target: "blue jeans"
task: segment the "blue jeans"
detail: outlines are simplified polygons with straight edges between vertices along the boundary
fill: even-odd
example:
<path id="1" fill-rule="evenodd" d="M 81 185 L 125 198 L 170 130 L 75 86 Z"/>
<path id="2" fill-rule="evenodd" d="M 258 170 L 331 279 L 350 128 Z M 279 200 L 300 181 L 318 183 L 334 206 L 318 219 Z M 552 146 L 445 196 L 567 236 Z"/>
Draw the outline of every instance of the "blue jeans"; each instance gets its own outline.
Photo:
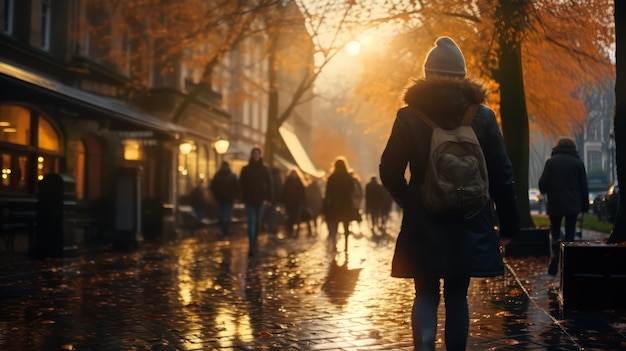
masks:
<path id="1" fill-rule="evenodd" d="M 218 221 L 223 235 L 229 235 L 229 229 L 233 208 L 233 204 L 217 204 L 218 216 Z"/>
<path id="2" fill-rule="evenodd" d="M 255 246 L 257 242 L 257 239 L 263 224 L 264 205 L 263 204 L 259 205 L 246 205 L 247 220 L 248 228 L 248 232 L 249 242 L 251 246 Z"/>
<path id="3" fill-rule="evenodd" d="M 435 350 L 434 346 L 437 330 L 437 310 L 440 300 L 440 279 L 435 277 L 420 277 L 414 279 L 416 294 L 411 315 L 414 343 L 417 349 Z M 462 351 L 466 349 L 469 327 L 469 309 L 467 301 L 467 293 L 471 277 L 452 277 L 444 279 L 445 327 L 445 343 L 447 351 Z"/>

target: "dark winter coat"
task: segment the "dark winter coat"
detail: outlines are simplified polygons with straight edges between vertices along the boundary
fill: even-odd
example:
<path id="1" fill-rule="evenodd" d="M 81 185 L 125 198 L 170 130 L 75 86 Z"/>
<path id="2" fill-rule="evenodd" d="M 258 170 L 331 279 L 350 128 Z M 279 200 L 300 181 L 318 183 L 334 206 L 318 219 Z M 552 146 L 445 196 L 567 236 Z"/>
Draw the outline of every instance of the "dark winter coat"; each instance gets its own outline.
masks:
<path id="1" fill-rule="evenodd" d="M 282 188 L 282 201 L 284 205 L 286 210 L 287 216 L 291 218 L 295 218 L 304 207 L 306 203 L 306 196 L 305 187 L 299 177 L 288 176 L 285 180 L 285 182 Z"/>
<path id="2" fill-rule="evenodd" d="M 546 161 L 543 172 L 539 181 L 539 189 L 542 194 L 547 194 L 547 213 L 554 216 L 573 215 L 583 212 L 587 212 L 589 207 L 588 192 L 588 186 L 585 167 L 576 150 L 562 150 L 554 148 L 552 153 L 551 158 Z"/>
<path id="3" fill-rule="evenodd" d="M 342 222 L 357 220 L 358 210 L 354 205 L 355 183 L 353 176 L 346 172 L 334 172 L 329 177 L 327 181 L 323 209 L 324 215 L 327 221 Z"/>
<path id="4" fill-rule="evenodd" d="M 240 185 L 242 202 L 246 205 L 257 206 L 262 204 L 265 202 L 270 202 L 273 198 L 273 183 L 269 168 L 263 164 L 262 160 L 258 161 L 250 160 L 248 164 L 242 168 L 240 175 Z"/>
<path id="5" fill-rule="evenodd" d="M 375 180 L 371 180 L 370 182 L 366 184 L 365 191 L 365 203 L 366 213 L 381 213 L 384 206 L 384 192 L 385 190 L 380 183 Z"/>
<path id="6" fill-rule="evenodd" d="M 235 174 L 228 168 L 221 168 L 215 175 L 210 184 L 211 194 L 217 203 L 223 205 L 234 204 L 235 199 L 239 197 L 239 183 Z"/>
<path id="7" fill-rule="evenodd" d="M 398 110 L 390 137 L 381 158 L 380 169 L 380 180 L 404 211 L 401 230 L 398 236 L 392 264 L 392 277 L 434 276 L 443 277 L 459 275 L 470 276 L 494 276 L 503 274 L 503 265 L 495 230 L 492 205 L 488 204 L 480 213 L 468 220 L 462 216 L 444 215 L 431 215 L 423 208 L 420 191 L 425 177 L 432 131 L 409 107 Z M 513 168 L 506 151 L 502 136 L 493 111 L 482 105 L 476 112 L 472 127 L 477 135 L 485 156 L 489 178 L 489 190 L 491 198 L 496 203 L 500 226 L 500 237 L 513 237 L 519 232 L 519 223 L 515 191 Z M 444 128 L 457 127 L 468 105 L 484 103 L 486 99 L 486 91 L 482 86 L 467 79 L 437 78 L 417 81 L 415 85 L 408 89 L 404 99 L 407 104 L 422 111 Z M 407 184 L 404 174 L 408 163 L 410 170 L 410 179 Z M 477 237 L 483 241 L 476 242 Z"/>

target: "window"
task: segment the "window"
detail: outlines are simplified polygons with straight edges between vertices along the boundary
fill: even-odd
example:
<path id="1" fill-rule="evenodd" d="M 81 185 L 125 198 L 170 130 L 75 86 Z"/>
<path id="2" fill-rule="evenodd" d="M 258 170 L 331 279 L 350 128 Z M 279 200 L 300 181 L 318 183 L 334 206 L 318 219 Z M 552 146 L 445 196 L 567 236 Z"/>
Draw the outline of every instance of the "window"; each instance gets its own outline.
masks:
<path id="1" fill-rule="evenodd" d="M 14 0 L 1 0 L 3 3 L 2 11 L 3 11 L 2 17 L 3 25 L 3 32 L 8 35 L 13 35 L 14 7 Z"/>
<path id="2" fill-rule="evenodd" d="M 47 120 L 43 119 L 40 119 L 38 125 L 38 147 L 46 150 L 59 152 L 59 140 L 56 132 Z"/>
<path id="3" fill-rule="evenodd" d="M 58 134 L 50 122 L 37 112 L 19 105 L 0 104 L 0 154 L 1 171 L 0 176 L 0 194 L 10 193 L 23 194 L 35 194 L 37 189 L 37 180 L 41 180 L 47 173 L 55 173 L 59 172 L 60 142 Z M 33 130 L 37 130 L 37 138 L 33 134 Z"/>
<path id="4" fill-rule="evenodd" d="M 47 51 L 50 47 L 50 22 L 51 18 L 50 5 L 51 0 L 41 0 L 41 48 Z"/>
<path id="5" fill-rule="evenodd" d="M 22 107 L 9 105 L 0 105 L 0 141 L 22 145 L 29 145 L 30 121 L 30 111 Z"/>
<path id="6" fill-rule="evenodd" d="M 602 156 L 600 152 L 596 151 L 590 151 L 589 154 L 589 164 L 588 166 L 589 170 L 593 170 L 602 169 Z"/>

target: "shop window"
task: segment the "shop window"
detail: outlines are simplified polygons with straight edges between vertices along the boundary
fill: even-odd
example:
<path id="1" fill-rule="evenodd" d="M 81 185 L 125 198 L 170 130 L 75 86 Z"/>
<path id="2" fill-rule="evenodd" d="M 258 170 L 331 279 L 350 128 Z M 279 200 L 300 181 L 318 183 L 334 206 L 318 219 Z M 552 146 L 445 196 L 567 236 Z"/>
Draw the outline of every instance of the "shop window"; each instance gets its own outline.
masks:
<path id="1" fill-rule="evenodd" d="M 0 192 L 5 193 L 17 193 L 26 192 L 28 188 L 28 156 L 24 155 L 19 155 L 8 153 L 2 153 L 0 156 L 1 167 L 0 182 Z"/>
<path id="2" fill-rule="evenodd" d="M 84 199 L 85 179 L 85 147 L 83 142 L 79 141 L 77 144 L 77 153 L 74 178 L 75 180 L 75 185 L 76 189 L 75 190 L 77 199 Z"/>
<path id="3" fill-rule="evenodd" d="M 37 179 L 42 180 L 45 175 L 53 173 L 57 173 L 58 169 L 57 162 L 57 158 L 53 157 L 48 157 L 43 155 L 37 156 Z"/>
<path id="4" fill-rule="evenodd" d="M 20 106 L 10 105 L 0 105 L 0 141 L 8 142 L 13 144 L 28 145 L 30 132 L 30 111 L 27 109 Z"/>
<path id="5" fill-rule="evenodd" d="M 51 151 L 59 151 L 59 140 L 56 132 L 50 124 L 49 122 L 44 119 L 39 119 L 38 128 L 38 146 L 39 148 Z"/>
<path id="6" fill-rule="evenodd" d="M 22 106 L 7 104 L 0 104 L 0 145 L 2 149 L 0 156 L 2 167 L 0 177 L 0 193 L 13 193 L 32 194 L 36 193 L 38 181 L 47 173 L 59 173 L 60 142 L 58 134 L 51 124 L 39 113 Z M 33 138 L 33 129 L 37 130 L 38 138 Z"/>

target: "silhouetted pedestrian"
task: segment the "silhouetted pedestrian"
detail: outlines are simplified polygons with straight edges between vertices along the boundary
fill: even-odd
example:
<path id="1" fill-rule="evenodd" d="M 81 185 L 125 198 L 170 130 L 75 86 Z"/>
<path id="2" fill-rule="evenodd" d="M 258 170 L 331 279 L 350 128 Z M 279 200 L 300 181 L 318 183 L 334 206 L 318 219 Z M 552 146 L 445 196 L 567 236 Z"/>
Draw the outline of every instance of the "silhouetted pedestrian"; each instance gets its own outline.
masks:
<path id="1" fill-rule="evenodd" d="M 372 231 L 381 227 L 383 222 L 382 223 L 383 203 L 383 191 L 385 191 L 382 186 L 377 180 L 377 177 L 372 176 L 370 182 L 366 184 L 365 191 L 365 211 L 366 215 L 369 219 Z"/>
<path id="2" fill-rule="evenodd" d="M 294 234 L 294 228 L 296 235 L 299 231 L 299 226 L 301 218 L 301 215 L 305 207 L 306 201 L 306 196 L 305 187 L 297 171 L 293 169 L 286 178 L 282 188 L 282 201 L 285 207 L 287 230 L 287 234 Z"/>
<path id="3" fill-rule="evenodd" d="M 282 181 L 281 172 L 277 167 L 272 167 L 270 170 L 272 178 L 273 190 L 273 194 L 272 198 L 267 207 L 265 218 L 268 232 L 274 235 L 278 232 L 278 229 L 281 224 L 282 218 L 281 201 L 282 203 Z"/>
<path id="4" fill-rule="evenodd" d="M 229 163 L 225 161 L 223 161 L 218 171 L 217 171 L 210 184 L 210 191 L 217 205 L 218 221 L 223 236 L 229 235 L 229 231 L 233 208 L 235 199 L 239 197 L 239 183 L 236 175 L 231 171 Z"/>
<path id="5" fill-rule="evenodd" d="M 323 201 L 323 197 L 321 189 L 317 179 L 311 179 L 308 183 L 305 188 L 306 198 L 306 207 L 304 216 L 309 216 L 305 219 L 309 221 L 309 227 L 312 224 L 313 229 L 309 231 L 309 234 L 312 234 L 317 231 L 318 218 L 321 213 Z"/>
<path id="6" fill-rule="evenodd" d="M 380 163 L 380 178 L 395 200 L 403 209 L 403 218 L 392 263 L 392 277 L 414 278 L 416 294 L 411 315 L 415 349 L 419 351 L 434 351 L 437 331 L 437 311 L 440 300 L 440 279 L 444 280 L 443 293 L 445 301 L 445 345 L 447 351 L 465 351 L 468 337 L 469 315 L 467 296 L 470 277 L 489 277 L 505 274 L 499 246 L 508 240 L 499 240 L 494 228 L 491 202 L 476 214 L 468 217 L 462 214 L 431 214 L 425 210 L 421 195 L 427 169 L 430 161 L 429 152 L 433 129 L 418 117 L 416 109 L 430 117 L 439 127 L 451 129 L 458 127 L 469 106 L 486 103 L 486 88 L 474 81 L 466 78 L 465 60 L 456 43 L 446 36 L 436 40 L 436 47 L 430 51 L 424 64 L 425 78 L 418 80 L 407 91 L 403 99 L 409 106 L 399 109 Z M 500 238 L 512 238 L 519 230 L 513 171 L 494 112 L 481 104 L 474 114 L 471 126 L 479 140 L 489 172 L 489 193 L 496 204 L 500 222 Z M 404 179 L 407 164 L 410 168 L 410 181 Z"/>
<path id="7" fill-rule="evenodd" d="M 328 228 L 331 246 L 336 243 L 336 238 L 339 221 L 343 224 L 346 241 L 349 234 L 349 225 L 351 221 L 355 220 L 355 213 L 358 213 L 355 207 L 355 181 L 353 177 L 349 172 L 347 161 L 342 155 L 336 159 L 327 182 L 322 211 L 326 220 Z"/>
<path id="8" fill-rule="evenodd" d="M 208 201 L 206 195 L 207 190 L 204 186 L 204 182 L 202 179 L 198 179 L 195 187 L 191 190 L 190 195 L 190 203 L 194 215 L 200 222 L 207 217 Z"/>
<path id="9" fill-rule="evenodd" d="M 261 230 L 265 205 L 273 198 L 273 186 L 272 179 L 269 168 L 263 164 L 261 149 L 255 146 L 251 151 L 250 158 L 248 164 L 242 168 L 240 176 L 240 182 L 242 202 L 245 204 L 247 216 L 248 235 L 250 244 L 249 255 L 254 255 L 257 249 L 257 240 Z"/>
<path id="10" fill-rule="evenodd" d="M 560 138 L 552 151 L 551 158 L 546 161 L 538 186 L 541 193 L 547 195 L 547 211 L 550 221 L 552 259 L 548 269 L 549 275 L 556 275 L 558 271 L 561 235 L 561 222 L 565 217 L 565 241 L 573 241 L 574 239 L 577 216 L 588 211 L 589 207 L 588 192 L 588 186 L 585 166 L 578 153 L 575 141 L 570 138 Z"/>

